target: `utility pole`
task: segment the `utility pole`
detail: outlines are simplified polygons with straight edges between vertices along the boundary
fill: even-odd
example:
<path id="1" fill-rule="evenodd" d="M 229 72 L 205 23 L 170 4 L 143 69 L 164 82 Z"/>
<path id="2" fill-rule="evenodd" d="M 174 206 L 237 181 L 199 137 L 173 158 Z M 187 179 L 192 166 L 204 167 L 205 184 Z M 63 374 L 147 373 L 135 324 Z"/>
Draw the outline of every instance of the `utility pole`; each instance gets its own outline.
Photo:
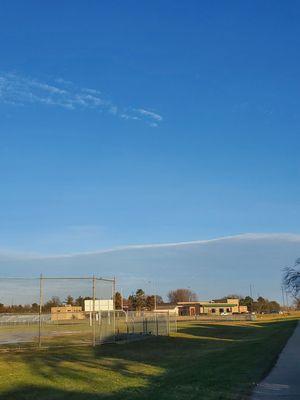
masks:
<path id="1" fill-rule="evenodd" d="M 95 310 L 96 292 L 96 279 L 94 274 L 93 277 L 93 289 L 92 287 L 93 295 L 92 293 L 93 299 L 93 311 L 92 315 L 93 333 L 93 347 L 97 346 L 96 345 L 96 331 Z"/>
<path id="2" fill-rule="evenodd" d="M 283 309 L 285 306 L 284 291 L 284 290 L 283 286 L 281 286 L 282 294 L 282 299 Z"/>
<path id="3" fill-rule="evenodd" d="M 154 310 L 158 309 L 157 308 L 157 293 L 156 286 L 154 281 L 148 281 L 147 283 L 149 284 L 150 292 L 150 296 L 153 289 L 154 305 Z"/>
<path id="4" fill-rule="evenodd" d="M 116 287 L 116 279 L 114 276 L 113 281 L 112 289 L 113 293 L 113 324 L 114 336 L 115 341 L 116 339 L 116 320 L 115 303 Z"/>
<path id="5" fill-rule="evenodd" d="M 286 303 L 288 309 L 289 307 L 289 302 L 288 293 L 289 292 L 285 291 L 286 297 Z"/>
<path id="6" fill-rule="evenodd" d="M 123 292 L 122 288 L 120 288 L 121 300 L 121 305 L 122 311 L 124 308 L 123 293 Z"/>
<path id="7" fill-rule="evenodd" d="M 154 296 L 154 311 L 156 311 L 157 307 L 157 289 L 156 284 L 157 283 L 153 282 Z"/>

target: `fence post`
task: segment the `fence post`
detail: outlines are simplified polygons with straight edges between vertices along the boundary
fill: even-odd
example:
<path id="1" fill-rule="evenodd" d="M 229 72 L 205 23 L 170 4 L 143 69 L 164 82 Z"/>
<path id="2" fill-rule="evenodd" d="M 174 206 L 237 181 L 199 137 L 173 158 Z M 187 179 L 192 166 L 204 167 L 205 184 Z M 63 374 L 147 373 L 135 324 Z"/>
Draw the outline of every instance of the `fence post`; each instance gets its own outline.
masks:
<path id="1" fill-rule="evenodd" d="M 159 333 L 158 320 L 157 315 L 155 312 L 155 316 L 156 328 L 156 335 L 157 337 Z"/>
<path id="2" fill-rule="evenodd" d="M 41 348 L 42 344 L 42 338 L 41 334 L 42 328 L 42 315 L 43 297 L 43 276 L 44 275 L 40 274 L 40 285 L 39 302 L 39 327 L 38 344 L 39 348 Z"/>
<path id="3" fill-rule="evenodd" d="M 93 275 L 93 290 L 92 288 L 93 294 L 92 293 L 93 299 L 93 309 L 92 316 L 93 334 L 93 347 L 97 346 L 96 345 L 96 328 L 95 313 L 95 309 L 96 291 L 96 282 L 95 275 Z"/>
<path id="4" fill-rule="evenodd" d="M 115 306 L 115 302 L 116 286 L 116 279 L 114 276 L 113 281 L 112 291 L 113 303 L 113 327 L 114 337 L 114 341 L 116 341 L 116 323 Z"/>
<path id="5" fill-rule="evenodd" d="M 129 330 L 128 320 L 128 316 L 127 312 L 125 313 L 126 317 L 125 315 L 126 327 L 126 340 L 128 340 Z"/>

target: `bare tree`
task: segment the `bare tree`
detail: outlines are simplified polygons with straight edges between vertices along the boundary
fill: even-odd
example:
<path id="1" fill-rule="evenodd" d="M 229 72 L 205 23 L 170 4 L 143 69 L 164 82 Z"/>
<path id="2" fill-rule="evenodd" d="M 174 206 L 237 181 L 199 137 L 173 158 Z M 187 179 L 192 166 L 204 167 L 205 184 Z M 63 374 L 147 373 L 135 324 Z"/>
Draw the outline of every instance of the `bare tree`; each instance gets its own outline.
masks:
<path id="1" fill-rule="evenodd" d="M 182 288 L 178 288 L 180 289 L 173 290 L 168 293 L 168 298 L 170 302 L 171 303 L 184 302 L 193 301 L 198 301 L 197 294 L 188 289 Z"/>
<path id="2" fill-rule="evenodd" d="M 162 296 L 158 295 L 155 295 L 156 301 L 156 303 L 157 305 L 165 303 L 164 302 Z"/>
<path id="3" fill-rule="evenodd" d="M 285 287 L 287 291 L 291 293 L 296 300 L 300 300 L 300 258 L 298 258 L 295 262 L 294 266 L 285 268 L 284 271 L 283 282 Z"/>

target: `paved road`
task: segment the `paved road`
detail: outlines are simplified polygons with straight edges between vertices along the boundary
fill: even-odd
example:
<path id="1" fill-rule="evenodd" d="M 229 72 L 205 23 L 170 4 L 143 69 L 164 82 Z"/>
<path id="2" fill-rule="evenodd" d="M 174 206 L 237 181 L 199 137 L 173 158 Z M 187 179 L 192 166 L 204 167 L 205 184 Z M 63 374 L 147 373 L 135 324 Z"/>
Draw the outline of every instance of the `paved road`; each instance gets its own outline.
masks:
<path id="1" fill-rule="evenodd" d="M 294 332 L 281 354 L 276 364 L 269 374 L 255 389 L 250 400 L 277 400 L 281 399 L 288 400 L 293 400 L 300 399 L 300 324 L 299 322 Z"/>

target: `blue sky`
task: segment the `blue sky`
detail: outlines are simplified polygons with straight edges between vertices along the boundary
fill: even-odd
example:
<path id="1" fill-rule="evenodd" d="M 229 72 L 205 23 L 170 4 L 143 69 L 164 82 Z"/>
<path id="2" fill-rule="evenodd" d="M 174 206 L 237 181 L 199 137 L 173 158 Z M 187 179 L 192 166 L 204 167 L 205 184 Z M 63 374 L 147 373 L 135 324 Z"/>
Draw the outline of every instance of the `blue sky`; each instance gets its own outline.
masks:
<path id="1" fill-rule="evenodd" d="M 300 205 L 299 164 L 299 138 L 300 4 L 295 1 L 227 1 L 171 1 L 136 1 L 90 2 L 53 1 L 48 3 L 36 1 L 1 1 L 0 14 L 0 250 L 48 253 L 64 253 L 96 250 L 119 245 L 197 240 L 248 232 L 284 232 L 299 233 Z"/>

